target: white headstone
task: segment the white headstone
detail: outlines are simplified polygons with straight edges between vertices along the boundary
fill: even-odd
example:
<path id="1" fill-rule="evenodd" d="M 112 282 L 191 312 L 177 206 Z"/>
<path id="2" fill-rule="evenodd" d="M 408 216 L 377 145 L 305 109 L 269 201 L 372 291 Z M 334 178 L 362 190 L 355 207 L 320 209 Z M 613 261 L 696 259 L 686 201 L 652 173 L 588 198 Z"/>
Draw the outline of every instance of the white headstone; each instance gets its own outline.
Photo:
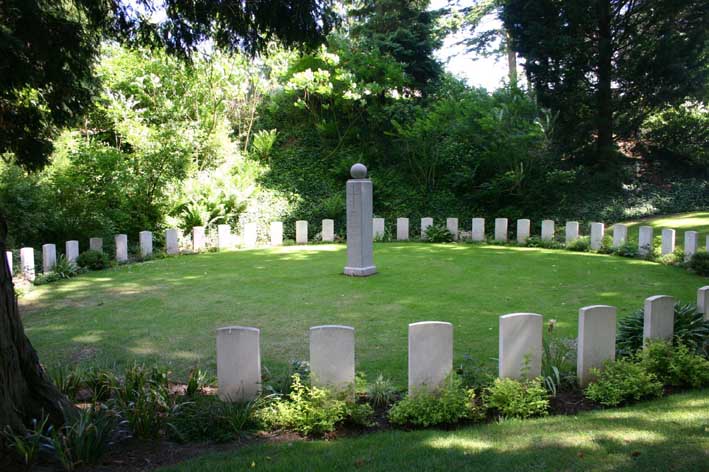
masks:
<path id="1" fill-rule="evenodd" d="M 397 218 L 397 240 L 402 241 L 409 240 L 409 218 Z"/>
<path id="2" fill-rule="evenodd" d="M 12 251 L 6 251 L 6 259 L 9 270 L 10 275 L 12 276 L 13 274 L 13 256 Z"/>
<path id="3" fill-rule="evenodd" d="M 147 257 L 152 255 L 153 251 L 153 235 L 151 231 L 141 231 L 139 234 L 139 240 L 141 255 L 143 257 Z"/>
<path id="4" fill-rule="evenodd" d="M 270 228 L 271 244 L 273 246 L 281 246 L 283 243 L 283 223 L 279 221 L 271 222 Z"/>
<path id="5" fill-rule="evenodd" d="M 426 232 L 429 227 L 433 225 L 433 218 L 429 217 L 423 217 L 425 218 L 421 218 L 421 240 L 425 240 L 427 239 Z"/>
<path id="6" fill-rule="evenodd" d="M 675 249 L 675 230 L 666 228 L 662 230 L 662 235 L 661 254 L 664 255 L 673 253 Z"/>
<path id="7" fill-rule="evenodd" d="M 330 219 L 322 219 L 322 226 L 321 237 L 323 242 L 334 242 L 334 220 Z"/>
<path id="8" fill-rule="evenodd" d="M 698 240 L 698 233 L 695 231 L 686 231 L 684 234 L 684 253 L 685 261 L 689 261 L 693 255 L 697 252 Z"/>
<path id="9" fill-rule="evenodd" d="M 34 250 L 32 247 L 26 247 L 20 249 L 21 268 L 21 272 L 24 278 L 29 281 L 35 281 L 35 273 Z"/>
<path id="10" fill-rule="evenodd" d="M 89 243 L 89 249 L 93 251 L 103 252 L 102 251 L 102 238 L 98 238 L 94 237 L 95 238 L 90 238 Z"/>
<path id="11" fill-rule="evenodd" d="M 79 242 L 76 240 L 69 240 L 71 241 L 66 241 L 65 246 L 65 253 L 67 261 L 72 262 L 70 263 L 75 263 L 78 257 L 79 253 Z"/>
<path id="12" fill-rule="evenodd" d="M 260 334 L 260 329 L 249 327 L 232 326 L 217 329 L 217 364 L 218 390 L 219 396 L 222 400 L 236 402 L 246 401 L 256 398 L 261 390 Z"/>
<path id="13" fill-rule="evenodd" d="M 553 220 L 543 220 L 541 228 L 541 239 L 545 241 L 550 241 L 554 239 L 555 229 L 555 224 Z"/>
<path id="14" fill-rule="evenodd" d="M 662 295 L 657 295 L 646 299 L 644 305 L 643 339 L 658 339 L 671 340 L 674 332 L 674 297 Z"/>
<path id="15" fill-rule="evenodd" d="M 579 223 L 576 221 L 568 221 L 565 226 L 565 239 L 566 245 L 578 239 L 579 237 Z"/>
<path id="16" fill-rule="evenodd" d="M 431 391 L 436 390 L 444 379 L 448 376 L 452 369 L 453 345 L 453 324 L 445 322 L 428 321 L 409 324 L 408 335 L 408 391 L 410 395 L 421 390 Z"/>
<path id="17" fill-rule="evenodd" d="M 595 368 L 602 368 L 604 361 L 615 359 L 616 324 L 616 307 L 602 305 L 582 307 L 579 311 L 579 320 L 577 346 L 577 377 L 580 385 L 584 387 L 590 382 L 590 369 Z"/>
<path id="18" fill-rule="evenodd" d="M 335 390 L 354 390 L 355 372 L 355 330 L 351 326 L 325 325 L 310 328 L 310 358 L 311 380 L 314 385 Z"/>
<path id="19" fill-rule="evenodd" d="M 517 241 L 520 245 L 526 243 L 530 235 L 530 229 L 531 223 L 529 219 L 517 219 Z"/>
<path id="20" fill-rule="evenodd" d="M 206 243 L 205 226 L 196 226 L 192 228 L 192 246 L 193 252 L 198 252 L 203 251 L 206 247 Z"/>
<path id="21" fill-rule="evenodd" d="M 127 235 L 123 234 L 119 234 L 114 237 L 115 243 L 115 257 L 117 262 L 124 262 L 128 261 L 128 248 Z"/>
<path id="22" fill-rule="evenodd" d="M 638 251 L 640 255 L 647 255 L 652 253 L 653 247 L 653 228 L 650 226 L 641 226 L 639 229 Z"/>
<path id="23" fill-rule="evenodd" d="M 305 220 L 296 220 L 296 244 L 308 244 L 308 222 Z"/>
<path id="24" fill-rule="evenodd" d="M 627 226 L 623 224 L 618 223 L 613 226 L 613 247 L 617 248 L 621 247 L 626 244 L 627 240 Z"/>
<path id="25" fill-rule="evenodd" d="M 229 224 L 221 224 L 217 226 L 217 246 L 220 251 L 232 247 L 233 242 L 232 238 L 231 227 Z"/>
<path id="26" fill-rule="evenodd" d="M 257 223 L 253 222 L 243 224 L 243 243 L 246 248 L 255 248 L 257 245 Z"/>
<path id="27" fill-rule="evenodd" d="M 46 273 L 53 271 L 57 261 L 56 254 L 56 248 L 55 244 L 45 244 L 42 246 L 43 266 L 43 272 Z"/>
<path id="28" fill-rule="evenodd" d="M 169 255 L 174 255 L 179 254 L 179 250 L 178 233 L 177 229 L 167 229 L 165 235 L 166 253 Z"/>
<path id="29" fill-rule="evenodd" d="M 709 286 L 705 286 L 698 289 L 697 296 L 697 307 L 698 313 L 703 313 L 703 320 L 709 320 Z"/>
<path id="30" fill-rule="evenodd" d="M 591 227 L 590 246 L 592 250 L 600 250 L 603 244 L 604 232 L 604 223 L 595 222 L 591 223 Z"/>
<path id="31" fill-rule="evenodd" d="M 485 218 L 472 218 L 472 241 L 485 241 Z"/>
<path id="32" fill-rule="evenodd" d="M 385 218 L 373 218 L 372 222 L 373 232 L 373 238 L 380 239 L 384 237 L 385 231 Z"/>
<path id="33" fill-rule="evenodd" d="M 373 188 L 371 180 L 367 178 L 367 169 L 362 163 L 355 163 L 350 170 L 352 178 L 346 182 L 347 234 L 347 264 L 344 268 L 344 275 L 366 277 L 376 273 L 376 267 L 373 260 L 373 229 L 372 225 L 373 207 Z"/>
<path id="34" fill-rule="evenodd" d="M 459 234 L 458 226 L 459 226 L 458 218 L 454 218 L 450 217 L 446 219 L 446 226 L 448 230 L 453 236 L 453 240 L 458 240 Z"/>
<path id="35" fill-rule="evenodd" d="M 498 377 L 503 378 L 521 378 L 526 371 L 527 377 L 535 377 L 540 375 L 541 371 L 542 343 L 542 329 L 543 319 L 542 315 L 531 313 L 514 313 L 499 317 L 499 370 Z"/>
<path id="36" fill-rule="evenodd" d="M 496 218 L 495 223 L 494 236 L 496 241 L 507 241 L 508 237 L 508 218 Z"/>

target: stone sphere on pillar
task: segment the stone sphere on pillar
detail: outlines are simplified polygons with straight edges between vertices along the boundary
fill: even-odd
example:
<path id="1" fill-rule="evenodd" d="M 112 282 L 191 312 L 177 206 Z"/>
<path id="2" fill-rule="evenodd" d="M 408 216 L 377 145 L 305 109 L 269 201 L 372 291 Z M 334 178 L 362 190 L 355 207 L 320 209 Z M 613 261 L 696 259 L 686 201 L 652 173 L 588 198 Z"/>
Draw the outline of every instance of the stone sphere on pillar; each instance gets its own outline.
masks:
<path id="1" fill-rule="evenodd" d="M 355 163 L 351 168 L 351 174 L 352 178 L 357 179 L 363 179 L 367 177 L 367 167 L 360 163 Z"/>

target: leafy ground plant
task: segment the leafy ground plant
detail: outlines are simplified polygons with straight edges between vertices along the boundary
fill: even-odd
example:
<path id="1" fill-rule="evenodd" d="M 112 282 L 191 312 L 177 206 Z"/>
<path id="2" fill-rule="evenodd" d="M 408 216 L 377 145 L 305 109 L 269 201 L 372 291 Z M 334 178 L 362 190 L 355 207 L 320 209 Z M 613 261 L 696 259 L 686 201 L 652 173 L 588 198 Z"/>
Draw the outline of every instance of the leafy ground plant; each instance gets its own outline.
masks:
<path id="1" fill-rule="evenodd" d="M 593 401 L 606 406 L 616 406 L 627 401 L 656 397 L 662 394 L 663 385 L 654 374 L 650 373 L 645 367 L 631 358 L 626 358 L 615 361 L 607 361 L 602 370 L 592 368 L 591 373 L 596 379 L 587 386 L 585 390 L 586 397 Z"/>
<path id="2" fill-rule="evenodd" d="M 548 414 L 549 403 L 547 391 L 544 386 L 542 378 L 537 378 L 518 380 L 507 378 L 502 379 L 498 378 L 492 385 L 485 390 L 484 403 L 486 407 L 493 410 L 500 416 L 506 418 L 526 418 L 536 416 L 543 416 Z"/>

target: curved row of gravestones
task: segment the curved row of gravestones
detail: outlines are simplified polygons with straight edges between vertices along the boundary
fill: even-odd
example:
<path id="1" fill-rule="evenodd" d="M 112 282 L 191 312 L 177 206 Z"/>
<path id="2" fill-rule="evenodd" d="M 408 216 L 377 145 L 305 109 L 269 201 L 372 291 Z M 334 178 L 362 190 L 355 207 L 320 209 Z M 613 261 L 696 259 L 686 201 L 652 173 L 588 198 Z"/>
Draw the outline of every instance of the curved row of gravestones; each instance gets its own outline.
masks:
<path id="1" fill-rule="evenodd" d="M 216 245 L 219 250 L 236 246 L 236 240 L 231 225 L 217 225 Z M 34 280 L 35 274 L 34 249 L 30 247 L 20 249 L 22 273 L 27 280 Z M 653 242 L 653 227 L 642 225 L 639 229 L 638 251 L 642 255 L 650 253 Z M 57 263 L 56 244 L 44 244 L 42 248 L 42 268 L 45 273 L 50 272 Z M 196 253 L 207 248 L 207 240 L 205 227 L 197 226 L 192 228 L 191 250 Z M 257 246 L 257 223 L 248 223 L 243 226 L 241 242 L 244 247 L 252 248 Z M 596 222 L 590 224 L 590 247 L 595 250 L 600 249 L 605 233 L 605 224 Z M 128 262 L 128 239 L 126 234 L 115 235 L 115 258 L 117 262 Z M 694 231 L 686 231 L 684 235 L 684 258 L 688 260 L 698 250 L 698 233 Z M 168 229 L 165 233 L 166 254 L 172 255 L 180 253 L 178 229 Z M 153 234 L 149 231 L 141 231 L 139 235 L 140 257 L 149 257 L 153 252 Z M 523 244 L 531 236 L 531 223 L 529 219 L 519 219 L 516 223 L 516 242 Z M 494 223 L 494 241 L 504 242 L 508 240 L 508 218 L 495 218 Z M 663 255 L 675 252 L 675 229 L 663 229 L 661 251 Z M 612 227 L 613 237 L 613 247 L 620 247 L 626 244 L 628 229 L 626 225 L 615 223 Z M 473 218 L 470 236 L 471 241 L 482 241 L 486 239 L 484 218 Z M 270 226 L 270 246 L 278 246 L 283 244 L 283 222 L 272 222 Z M 321 225 L 321 240 L 326 243 L 335 241 L 334 219 L 323 219 Z M 396 239 L 400 241 L 409 240 L 409 218 L 396 218 Z M 568 245 L 580 237 L 579 222 L 571 221 L 565 224 L 565 240 Z M 299 220 L 295 224 L 297 244 L 307 244 L 309 240 L 307 221 Z M 553 240 L 555 235 L 555 222 L 551 220 L 543 220 L 541 227 L 541 240 Z M 73 263 L 79 255 L 79 241 L 74 240 L 66 242 L 65 258 Z M 373 235 L 375 239 L 385 237 L 385 218 L 373 218 Z M 461 234 L 457 218 L 446 218 L 446 227 L 457 241 Z M 421 236 L 425 240 L 426 231 L 434 222 L 432 217 L 421 218 Z M 89 249 L 103 251 L 103 238 L 90 238 Z M 12 273 L 12 251 L 7 251 L 8 264 Z M 706 249 L 709 253 L 709 234 L 706 239 Z"/>
<path id="2" fill-rule="evenodd" d="M 252 327 L 231 326 L 217 329 L 217 372 L 220 397 L 225 400 L 242 401 L 253 399 L 261 393 L 260 329 Z M 434 391 L 453 369 L 453 325 L 447 322 L 425 321 L 408 325 L 408 394 L 422 390 Z M 325 325 L 310 328 L 310 359 L 311 379 L 314 385 L 339 390 L 352 389 L 355 379 L 355 329 L 349 326 Z M 536 377 L 541 374 L 543 315 L 531 313 L 513 313 L 499 317 L 499 340 L 498 373 L 500 378 Z M 608 305 L 593 305 L 579 309 L 577 348 L 577 375 L 580 386 L 584 386 L 591 380 L 591 368 L 602 368 L 605 361 L 615 359 L 616 324 L 616 308 Z M 645 299 L 643 338 L 648 339 L 672 339 L 674 327 L 674 297 L 658 295 Z M 697 305 L 705 320 L 709 320 L 709 285 L 698 289 Z"/>

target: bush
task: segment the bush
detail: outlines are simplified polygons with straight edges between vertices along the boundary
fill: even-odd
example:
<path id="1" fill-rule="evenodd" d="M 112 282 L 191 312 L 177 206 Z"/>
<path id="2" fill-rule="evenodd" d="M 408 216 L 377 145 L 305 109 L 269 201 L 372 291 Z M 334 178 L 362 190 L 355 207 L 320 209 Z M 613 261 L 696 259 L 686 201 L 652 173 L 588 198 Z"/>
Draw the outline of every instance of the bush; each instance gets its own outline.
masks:
<path id="1" fill-rule="evenodd" d="M 554 329 L 556 324 L 556 320 L 550 320 L 548 324 L 547 334 L 543 338 L 543 347 L 541 369 L 541 375 L 547 390 L 551 396 L 556 396 L 559 390 L 574 385 L 576 381 L 576 340 L 572 338 L 566 338 L 555 336 Z"/>
<path id="2" fill-rule="evenodd" d="M 597 378 L 585 388 L 585 396 L 591 400 L 606 406 L 615 406 L 631 400 L 639 400 L 644 398 L 661 396 L 663 388 L 662 382 L 658 381 L 655 375 L 649 372 L 632 358 L 614 361 L 605 361 L 603 370 L 591 369 L 591 375 Z"/>
<path id="3" fill-rule="evenodd" d="M 79 267 L 85 268 L 89 270 L 101 270 L 106 268 L 110 265 L 109 257 L 101 251 L 89 250 L 84 252 L 79 255 L 76 262 Z"/>
<path id="4" fill-rule="evenodd" d="M 219 442 L 230 441 L 241 437 L 257 428 L 258 424 L 255 413 L 262 404 L 262 400 L 258 399 L 253 401 L 242 403 L 223 402 L 217 396 L 196 396 L 194 399 L 177 404 L 171 411 L 168 427 L 169 436 L 173 439 L 182 442 L 208 440 Z"/>
<path id="5" fill-rule="evenodd" d="M 475 393 L 473 389 L 464 389 L 461 378 L 454 374 L 450 374 L 445 380 L 442 386 L 435 392 L 422 391 L 414 392 L 397 403 L 390 410 L 388 416 L 391 423 L 399 425 L 409 425 L 427 427 L 432 425 L 447 424 L 452 424 L 464 419 L 471 419 L 477 416 L 478 412 L 474 402 L 475 398 Z"/>
<path id="6" fill-rule="evenodd" d="M 63 365 L 58 365 L 50 370 L 49 374 L 57 388 L 71 400 L 76 400 L 79 392 L 83 384 L 84 379 L 80 371 L 68 368 Z"/>
<path id="7" fill-rule="evenodd" d="M 169 390 L 167 374 L 165 370 L 154 367 L 149 369 L 139 365 L 134 365 L 133 367 L 126 369 L 123 383 L 114 388 L 116 404 L 123 413 L 131 430 L 136 437 L 143 439 L 153 439 L 158 437 L 165 428 L 167 417 L 174 406 L 174 399 Z"/>
<path id="8" fill-rule="evenodd" d="M 555 239 L 548 240 L 544 240 L 537 236 L 530 236 L 527 240 L 525 244 L 528 247 L 533 247 L 549 249 L 559 249 L 564 248 L 564 244 Z"/>
<path id="9" fill-rule="evenodd" d="M 370 404 L 376 408 L 381 408 L 388 407 L 395 400 L 397 393 L 397 389 L 391 380 L 387 378 L 384 378 L 382 374 L 379 374 L 374 382 L 367 386 L 367 397 Z"/>
<path id="10" fill-rule="evenodd" d="M 709 340 L 709 321 L 703 320 L 703 315 L 697 312 L 696 305 L 676 303 L 674 309 L 675 316 L 674 323 L 674 343 L 683 344 L 695 349 L 697 353 L 707 356 L 707 344 Z M 616 343 L 616 350 L 618 357 L 630 356 L 636 353 L 643 345 L 643 335 L 644 309 L 639 309 L 619 321 Z"/>
<path id="11" fill-rule="evenodd" d="M 674 346 L 669 342 L 661 340 L 650 340 L 638 356 L 641 364 L 647 371 L 656 376 L 659 381 L 666 385 L 699 388 L 709 385 L 709 360 L 691 352 L 687 346 L 681 344 Z"/>
<path id="12" fill-rule="evenodd" d="M 566 244 L 566 249 L 571 251 L 582 252 L 588 252 L 590 249 L 590 239 L 587 235 L 576 239 Z"/>
<path id="13" fill-rule="evenodd" d="M 546 390 L 541 378 L 536 378 L 524 380 L 518 380 L 507 378 L 502 379 L 498 378 L 491 386 L 486 388 L 484 400 L 486 407 L 495 410 L 501 417 L 526 418 L 536 416 L 543 416 L 548 413 L 549 403 Z"/>
<path id="14" fill-rule="evenodd" d="M 116 377 L 111 371 L 94 367 L 86 371 L 83 375 L 83 380 L 86 387 L 90 392 L 93 401 L 95 402 L 108 400 L 119 385 L 118 379 Z"/>
<path id="15" fill-rule="evenodd" d="M 446 226 L 438 224 L 435 224 L 428 227 L 425 232 L 425 237 L 426 241 L 434 243 L 448 243 L 454 240 L 453 234 L 448 230 Z"/>
<path id="16" fill-rule="evenodd" d="M 634 258 L 639 256 L 639 249 L 636 243 L 627 242 L 619 247 L 613 249 L 613 253 L 619 256 L 624 257 Z"/>
<path id="17" fill-rule="evenodd" d="M 70 261 L 63 255 L 58 258 L 56 263 L 52 271 L 55 275 L 56 274 L 59 278 L 66 279 L 76 276 L 80 273 L 79 267 L 75 263 Z"/>
<path id="18" fill-rule="evenodd" d="M 120 420 L 115 412 L 100 406 L 93 406 L 86 409 L 80 410 L 77 417 L 60 428 L 51 432 L 51 444 L 58 459 L 67 471 L 71 471 L 80 465 L 90 465 L 97 464 L 100 459 L 107 451 L 111 444 L 111 440 Z"/>
<path id="19" fill-rule="evenodd" d="M 456 370 L 457 375 L 461 378 L 463 385 L 468 388 L 473 388 L 479 390 L 491 384 L 496 377 L 496 370 L 487 365 L 482 361 L 478 360 L 467 354 L 465 354 L 462 361 Z"/>
<path id="20" fill-rule="evenodd" d="M 688 264 L 689 269 L 701 276 L 709 277 L 709 253 L 705 252 L 698 252 L 693 254 Z"/>
<path id="21" fill-rule="evenodd" d="M 53 272 L 46 272 L 48 273 L 37 274 L 34 280 L 33 284 L 37 286 L 43 285 L 55 282 L 61 280 L 61 277 L 57 274 Z"/>
<path id="22" fill-rule="evenodd" d="M 4 430 L 0 431 L 0 436 L 11 450 L 13 450 L 27 467 L 27 470 L 32 470 L 32 467 L 39 457 L 41 451 L 48 448 L 50 440 L 46 435 L 48 428 L 49 415 L 45 415 L 41 420 L 33 419 L 30 426 L 25 429 L 24 433 L 17 433 L 11 429 L 9 425 L 6 425 Z"/>

